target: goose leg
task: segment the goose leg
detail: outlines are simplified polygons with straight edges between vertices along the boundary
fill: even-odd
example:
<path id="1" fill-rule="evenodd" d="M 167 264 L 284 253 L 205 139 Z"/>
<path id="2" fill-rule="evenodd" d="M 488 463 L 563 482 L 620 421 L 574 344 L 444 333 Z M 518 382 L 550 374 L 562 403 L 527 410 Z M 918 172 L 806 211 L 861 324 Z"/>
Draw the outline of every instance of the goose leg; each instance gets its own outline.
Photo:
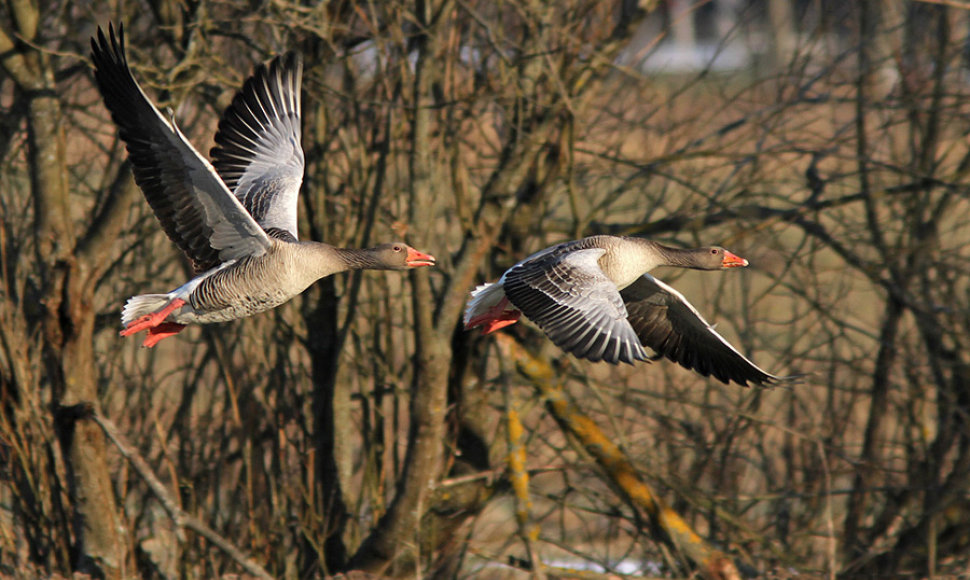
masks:
<path id="1" fill-rule="evenodd" d="M 121 336 L 129 336 L 143 330 L 150 330 L 163 324 L 167 316 L 185 304 L 185 300 L 180 298 L 176 298 L 159 311 L 145 315 L 131 322 L 120 333 Z M 154 341 L 161 340 L 162 337 Z"/>
<path id="2" fill-rule="evenodd" d="M 164 322 L 148 329 L 148 334 L 143 344 L 144 347 L 150 348 L 154 346 L 163 339 L 177 334 L 184 329 L 186 325 L 169 322 Z"/>
<path id="3" fill-rule="evenodd" d="M 482 326 L 482 334 L 486 335 L 517 322 L 521 316 L 521 312 L 515 309 L 510 309 L 510 305 L 507 298 L 503 298 L 500 302 L 483 313 L 469 320 L 466 326 L 466 330 L 478 326 Z"/>
<path id="4" fill-rule="evenodd" d="M 482 335 L 486 335 L 505 327 L 514 324 L 519 320 L 521 313 L 517 311 L 512 312 L 506 312 L 490 320 L 485 324 L 482 325 Z"/>

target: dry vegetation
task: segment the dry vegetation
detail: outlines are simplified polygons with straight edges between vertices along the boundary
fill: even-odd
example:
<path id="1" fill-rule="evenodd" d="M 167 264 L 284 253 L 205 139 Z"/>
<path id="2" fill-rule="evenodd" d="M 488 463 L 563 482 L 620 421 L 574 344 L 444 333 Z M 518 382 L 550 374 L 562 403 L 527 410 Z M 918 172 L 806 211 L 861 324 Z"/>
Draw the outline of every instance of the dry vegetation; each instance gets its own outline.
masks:
<path id="1" fill-rule="evenodd" d="M 625 2 L 403 2 L 325 5 L 170 2 L 63 4 L 22 0 L 0 7 L 0 469 L 0 575 L 94 575 L 203 578 L 239 573 L 304 579 L 349 570 L 435 578 L 556 576 L 562 566 L 665 576 L 759 573 L 874 577 L 959 573 L 970 554 L 970 216 L 965 10 L 905 2 L 862 2 L 827 19 L 801 15 L 798 40 L 762 68 L 725 75 L 647 75 L 614 63 L 651 7 Z M 119 308 L 131 294 L 173 288 L 189 273 L 135 188 L 87 66 L 88 37 L 111 18 L 125 22 L 134 73 L 155 101 L 176 111 L 181 128 L 207 151 L 219 115 L 254 64 L 291 47 L 306 53 L 304 141 L 308 164 L 301 205 L 303 237 L 356 247 L 399 237 L 438 256 L 438 268 L 409 274 L 371 272 L 330 278 L 273 312 L 232 324 L 190 329 L 148 351 L 117 337 Z M 722 244 L 753 262 L 748 271 L 665 273 L 733 343 L 771 372 L 807 374 L 798 385 L 770 390 L 724 386 L 665 362 L 618 368 L 568 358 L 524 323 L 484 339 L 460 329 L 459 318 L 468 291 L 531 252 L 556 241 L 602 232 L 643 235 L 682 245 Z M 733 35 L 768 25 L 744 12 Z M 704 540 L 692 544 L 679 535 L 676 514 Z M 102 433 L 112 422 L 134 461 Z M 576 430 L 584 416 L 597 430 Z"/>

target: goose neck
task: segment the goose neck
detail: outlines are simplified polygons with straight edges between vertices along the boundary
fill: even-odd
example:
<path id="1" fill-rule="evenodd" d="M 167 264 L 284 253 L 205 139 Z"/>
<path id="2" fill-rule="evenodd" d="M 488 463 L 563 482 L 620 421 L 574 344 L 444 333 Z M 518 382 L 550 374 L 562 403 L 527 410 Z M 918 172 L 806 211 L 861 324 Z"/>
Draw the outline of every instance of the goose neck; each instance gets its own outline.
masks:
<path id="1" fill-rule="evenodd" d="M 338 248 L 334 247 L 333 249 L 340 262 L 344 265 L 343 270 L 380 269 L 384 267 L 382 263 L 371 248 L 360 249 L 358 248 Z"/>

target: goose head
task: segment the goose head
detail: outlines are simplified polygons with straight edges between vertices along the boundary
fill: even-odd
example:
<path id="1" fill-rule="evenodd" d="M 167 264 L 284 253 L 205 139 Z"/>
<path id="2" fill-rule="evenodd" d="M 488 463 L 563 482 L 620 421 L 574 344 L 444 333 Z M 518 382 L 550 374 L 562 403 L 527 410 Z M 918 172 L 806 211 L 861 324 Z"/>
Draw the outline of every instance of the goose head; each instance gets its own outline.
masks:
<path id="1" fill-rule="evenodd" d="M 436 260 L 434 256 L 419 251 L 401 242 L 390 242 L 371 249 L 372 256 L 382 268 L 386 269 L 397 270 L 427 266 L 433 266 Z"/>
<path id="2" fill-rule="evenodd" d="M 713 246 L 678 252 L 670 261 L 669 265 L 705 270 L 715 270 L 742 267 L 748 266 L 749 262 L 745 259 L 719 246 Z"/>

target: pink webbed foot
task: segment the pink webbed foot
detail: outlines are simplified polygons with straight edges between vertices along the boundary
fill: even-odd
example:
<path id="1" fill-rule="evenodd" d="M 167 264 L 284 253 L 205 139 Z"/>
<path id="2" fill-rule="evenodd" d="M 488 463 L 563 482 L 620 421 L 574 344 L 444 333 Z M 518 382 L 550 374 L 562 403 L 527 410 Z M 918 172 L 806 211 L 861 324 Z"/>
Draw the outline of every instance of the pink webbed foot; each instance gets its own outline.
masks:
<path id="1" fill-rule="evenodd" d="M 150 330 L 163 324 L 168 315 L 182 306 L 186 303 L 183 299 L 178 298 L 173 300 L 162 309 L 156 312 L 145 315 L 129 323 L 120 333 L 121 336 L 129 336 L 143 330 Z"/>
<path id="2" fill-rule="evenodd" d="M 482 326 L 482 335 L 486 335 L 505 327 L 516 323 L 521 316 L 521 312 L 515 309 L 510 309 L 508 299 L 504 297 L 501 302 L 490 308 L 485 312 L 469 320 L 465 327 L 468 330 L 477 326 Z"/>
<path id="3" fill-rule="evenodd" d="M 521 313 L 517 311 L 506 313 L 503 317 L 490 320 L 486 323 L 482 324 L 482 335 L 486 335 L 505 327 L 514 324 L 519 320 Z"/>
<path id="4" fill-rule="evenodd" d="M 186 325 L 169 322 L 164 322 L 149 329 L 147 336 L 142 346 L 149 348 L 153 347 L 160 341 L 165 338 L 176 335 L 184 329 Z"/>

